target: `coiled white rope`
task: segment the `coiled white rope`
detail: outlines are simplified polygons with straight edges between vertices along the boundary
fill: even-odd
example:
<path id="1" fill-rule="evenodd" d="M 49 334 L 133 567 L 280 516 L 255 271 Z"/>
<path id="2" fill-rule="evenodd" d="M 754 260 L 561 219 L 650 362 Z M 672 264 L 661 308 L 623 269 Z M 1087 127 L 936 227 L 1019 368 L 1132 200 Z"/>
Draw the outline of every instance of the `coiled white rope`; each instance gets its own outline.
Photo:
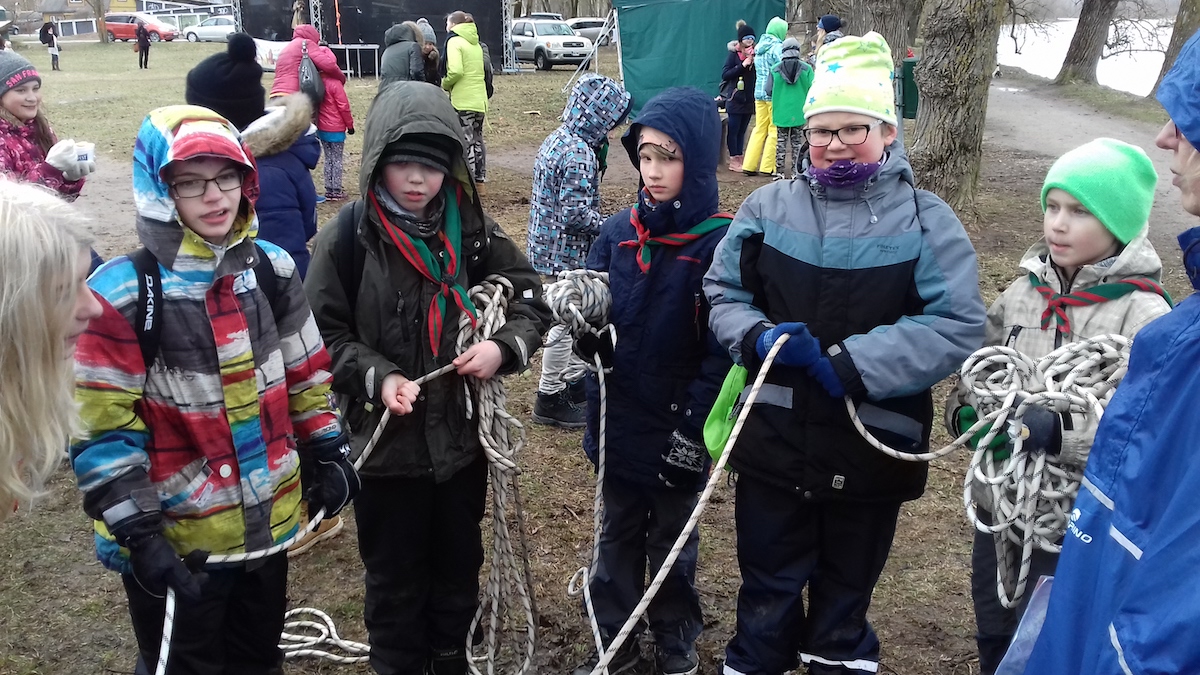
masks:
<path id="1" fill-rule="evenodd" d="M 997 595 L 1005 608 L 1017 607 L 1027 586 L 1033 550 L 1060 553 L 1087 456 L 1050 455 L 1025 449 L 1021 419 L 1029 406 L 1040 405 L 1060 414 L 1081 413 L 1098 421 L 1126 371 L 1131 340 L 1121 335 L 1104 335 L 1062 346 L 1035 362 L 1019 352 L 1003 347 L 982 348 L 964 363 L 959 377 L 975 403 L 980 420 L 962 435 L 968 438 L 987 428 L 975 451 L 964 482 L 964 503 L 969 520 L 980 531 L 992 534 L 997 550 Z M 987 446 L 999 434 L 1007 434 L 1012 444 L 1010 455 L 1001 462 Z M 994 520 L 988 524 L 979 517 L 976 488 L 983 488 Z"/>
<path id="2" fill-rule="evenodd" d="M 516 595 L 525 614 L 525 642 L 521 652 L 525 657 L 515 675 L 523 675 L 529 669 L 535 648 L 535 623 L 531 593 L 533 587 L 528 564 L 528 549 L 516 477 L 520 473 L 516 458 L 525 441 L 523 426 L 505 410 L 506 391 L 501 381 L 494 377 L 485 381 L 468 378 L 478 398 L 480 439 L 488 458 L 493 489 L 493 549 L 492 567 L 485 599 L 480 605 L 465 640 L 469 667 L 474 675 L 481 675 L 475 663 L 485 660 L 488 675 L 493 675 L 499 648 L 497 637 L 511 597 Z M 287 612 L 284 618 L 303 617 L 286 623 L 280 647 L 286 658 L 313 656 L 345 664 L 367 662 L 369 645 L 341 639 L 328 614 L 312 608 L 297 608 Z M 480 315 L 476 327 L 472 328 L 468 317 L 460 316 L 456 345 L 460 353 L 473 344 L 489 339 L 506 323 L 508 302 L 513 294 L 512 283 L 496 274 L 468 291 Z M 318 527 L 325 514 L 324 507 L 312 515 L 307 526 L 285 541 L 266 549 L 244 553 L 209 556 L 205 565 L 235 564 L 263 558 L 283 552 Z M 175 618 L 176 596 L 173 588 L 168 587 L 162 637 L 156 675 L 166 675 Z M 507 500 L 511 490 L 517 509 L 517 523 L 523 550 L 523 574 L 519 579 L 507 523 Z M 486 606 L 491 607 L 487 655 L 476 657 L 471 652 L 472 637 Z M 386 407 L 368 443 L 353 464 L 359 470 L 372 453 L 392 416 Z M 455 370 L 454 364 L 448 364 L 415 380 L 414 384 L 421 385 Z M 294 634 L 288 630 L 316 630 L 316 635 Z M 324 645 L 345 651 L 349 656 L 329 652 Z"/>
<path id="3" fill-rule="evenodd" d="M 588 332 L 598 334 L 597 326 L 607 326 L 612 300 L 607 283 L 608 273 L 591 270 L 572 270 L 559 273 L 559 281 L 545 287 L 545 300 L 554 313 L 556 324 L 564 325 L 568 331 L 560 340 Z M 564 382 L 578 382 L 593 368 L 572 354 L 561 376 Z"/>
<path id="4" fill-rule="evenodd" d="M 594 514 L 594 540 L 591 566 L 579 568 L 568 585 L 568 594 L 575 597 L 582 592 L 599 658 L 590 675 L 608 674 L 607 667 L 644 615 L 686 544 L 721 477 L 731 449 L 736 443 L 744 424 L 778 352 L 790 336 L 784 334 L 771 347 L 756 378 L 728 439 L 690 516 L 634 610 L 606 648 L 603 642 L 590 596 L 590 582 L 598 562 L 603 510 L 602 492 L 605 465 L 607 396 L 605 378 L 606 372 L 598 354 L 590 368 L 597 373 L 599 388 L 599 417 L 596 490 Z M 608 310 L 611 306 L 611 294 L 607 285 L 607 274 L 568 272 L 560 275 L 560 281 L 547 287 L 547 297 L 556 320 L 568 325 L 572 331 L 586 331 L 598 335 L 610 333 L 614 346 L 616 342 L 615 330 L 607 321 Z"/>

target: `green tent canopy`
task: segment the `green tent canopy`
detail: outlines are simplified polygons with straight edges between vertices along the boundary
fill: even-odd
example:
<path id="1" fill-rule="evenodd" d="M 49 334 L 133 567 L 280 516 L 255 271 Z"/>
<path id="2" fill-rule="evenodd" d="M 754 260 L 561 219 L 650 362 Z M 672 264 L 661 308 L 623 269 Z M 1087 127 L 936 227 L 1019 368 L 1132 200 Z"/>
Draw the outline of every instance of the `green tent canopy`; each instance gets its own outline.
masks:
<path id="1" fill-rule="evenodd" d="M 620 34 L 619 44 L 622 75 L 625 87 L 633 97 L 635 115 L 644 103 L 662 90 L 676 86 L 695 86 L 716 96 L 720 85 L 722 68 L 728 54 L 727 43 L 736 38 L 735 23 L 740 19 L 745 21 L 761 35 L 771 17 L 786 17 L 786 0 L 613 0 Z"/>

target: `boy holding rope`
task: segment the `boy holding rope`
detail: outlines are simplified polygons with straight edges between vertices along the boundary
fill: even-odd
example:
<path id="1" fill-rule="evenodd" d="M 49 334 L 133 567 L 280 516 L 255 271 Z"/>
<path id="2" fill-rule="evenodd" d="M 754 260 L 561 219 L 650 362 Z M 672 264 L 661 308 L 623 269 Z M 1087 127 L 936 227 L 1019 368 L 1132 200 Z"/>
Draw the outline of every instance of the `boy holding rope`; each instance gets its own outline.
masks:
<path id="1" fill-rule="evenodd" d="M 705 280 L 716 336 L 753 381 L 778 335 L 791 335 L 778 352 L 729 461 L 736 473 L 736 531 L 741 576 L 736 633 L 726 650 L 725 675 L 779 675 L 804 663 L 813 674 L 877 672 L 880 644 L 866 617 L 871 595 L 889 554 L 901 503 L 921 496 L 928 471 L 926 463 L 899 461 L 872 447 L 852 424 L 844 397 L 854 400 L 859 421 L 876 437 L 906 453 L 927 449 L 934 414 L 930 388 L 957 368 L 982 342 L 984 318 L 973 248 L 958 218 L 937 195 L 914 189 L 912 171 L 898 138 L 891 93 L 892 56 L 886 41 L 874 32 L 840 39 L 821 49 L 805 110 L 810 148 L 801 179 L 761 187 L 742 204 Z"/>
<path id="2" fill-rule="evenodd" d="M 364 619 L 369 634 L 371 667 L 382 675 L 464 675 L 467 669 L 465 643 L 476 607 L 483 553 L 479 523 L 484 514 L 488 466 L 479 437 L 477 408 L 468 391 L 465 377 L 486 378 L 523 370 L 541 343 L 550 315 L 542 299 L 541 280 L 516 244 L 484 213 L 463 153 L 464 137 L 455 109 L 438 87 L 422 82 L 395 82 L 375 98 L 366 121 L 360 179 L 361 200 L 347 206 L 319 232 L 305 287 L 333 361 L 334 390 L 350 398 L 346 414 L 355 451 L 362 452 L 386 409 L 394 416 L 362 468 L 363 486 L 355 507 L 360 553 L 366 570 Z M 506 278 L 514 287 L 505 325 L 490 339 L 455 355 L 455 341 L 463 315 L 473 326 L 479 315 L 466 291 L 492 274 Z M 450 364 L 457 370 L 418 387 L 413 380 Z"/>
<path id="3" fill-rule="evenodd" d="M 1169 299 L 1159 284 L 1163 265 L 1145 234 L 1158 177 L 1149 157 L 1139 147 L 1103 137 L 1066 153 L 1051 166 L 1042 188 L 1043 237 L 1026 252 L 1020 266 L 1025 275 L 1012 283 L 988 310 L 984 345 L 1010 347 L 1036 360 L 1066 344 L 1107 334 L 1120 334 L 1131 338 L 1146 324 L 1171 310 Z M 977 625 L 976 637 L 982 675 L 994 674 L 1009 645 L 1030 598 L 1028 592 L 1010 607 L 1001 602 L 997 579 L 998 548 L 1012 550 L 1006 543 L 1009 533 L 976 530 L 973 544 L 971 589 Z M 1024 447 L 1054 456 L 1047 460 L 1078 473 L 1085 466 L 1097 423 L 1092 415 L 1053 412 L 1044 406 L 1030 405 L 1022 419 L 1030 434 Z M 967 431 L 978 419 L 972 395 L 960 384 L 947 403 L 947 429 L 956 437 Z M 991 488 L 975 476 L 972 487 L 979 523 L 991 526 L 999 509 Z M 1059 555 L 1034 547 L 1028 579 L 1034 583 L 1041 575 L 1053 575 Z M 994 440 L 981 469 L 998 468 L 1009 458 L 1008 437 L 1002 433 Z M 1016 591 L 1005 578 L 1008 597 Z M 1021 564 L 1009 554 L 1006 565 Z M 972 444 L 982 439 L 982 430 Z M 1062 509 L 1070 514 L 1070 503 Z"/>
<path id="4" fill-rule="evenodd" d="M 168 672 L 277 675 L 283 661 L 279 643 L 286 605 L 287 559 L 284 551 L 255 561 L 199 571 L 209 553 L 226 554 L 266 550 L 298 533 L 302 482 L 310 507 L 334 516 L 356 493 L 359 479 L 347 457 L 349 443 L 330 398 L 330 363 L 291 257 L 277 245 L 255 240 L 257 220 L 253 205 L 258 193 L 256 165 L 231 122 L 199 106 L 171 106 L 151 111 L 141 126 L 135 147 L 133 178 L 139 240 L 146 247 L 102 266 L 89 280 L 104 309 L 79 341 L 76 359 L 77 392 L 84 429 L 70 450 L 71 461 L 84 497 L 84 510 L 95 519 L 97 554 L 104 566 L 122 573 L 139 652 L 136 674 L 149 675 L 157 662 L 168 586 L 178 595 Z"/>
<path id="5" fill-rule="evenodd" d="M 647 567 L 652 575 L 659 570 L 696 504 L 710 465 L 701 430 L 731 362 L 708 328 L 709 307 L 703 296 L 703 276 L 732 217 L 718 213 L 717 167 L 722 126 L 712 97 L 692 87 L 666 90 L 648 102 L 621 141 L 641 176 L 638 203 L 606 220 L 587 260 L 588 269 L 607 272 L 612 296 L 610 320 L 616 331 L 615 351 L 592 336 L 578 336 L 576 348 L 587 363 L 593 363 L 599 348 L 607 366 L 607 438 L 599 438 L 599 401 L 595 375 L 588 376 L 588 425 L 584 440 L 585 452 L 596 463 L 600 443 L 605 442 L 604 514 L 598 560 L 590 581 L 590 592 L 603 643 L 610 644 L 643 595 Z M 694 530 L 647 612 L 655 643 L 655 666 L 659 675 L 693 675 L 699 666 L 694 644 L 704 625 L 695 582 L 699 535 Z M 609 665 L 608 673 L 616 675 L 640 662 L 637 636 L 632 634 Z M 575 675 L 588 675 L 599 661 L 595 650 Z"/>

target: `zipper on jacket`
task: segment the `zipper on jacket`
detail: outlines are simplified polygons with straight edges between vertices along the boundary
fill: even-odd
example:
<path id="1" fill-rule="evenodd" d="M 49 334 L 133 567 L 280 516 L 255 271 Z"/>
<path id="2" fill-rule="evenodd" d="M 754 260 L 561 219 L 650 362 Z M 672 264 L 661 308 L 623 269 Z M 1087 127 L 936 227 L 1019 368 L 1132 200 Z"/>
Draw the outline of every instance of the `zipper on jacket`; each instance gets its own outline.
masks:
<path id="1" fill-rule="evenodd" d="M 404 311 L 405 301 L 402 292 L 397 291 L 397 302 L 395 311 L 401 326 L 401 334 L 402 340 L 407 344 L 410 340 L 410 336 L 409 323 Z"/>
<path id="2" fill-rule="evenodd" d="M 702 346 L 704 343 L 704 331 L 701 320 L 702 306 L 701 296 L 698 292 L 694 294 L 694 323 L 697 339 Z"/>

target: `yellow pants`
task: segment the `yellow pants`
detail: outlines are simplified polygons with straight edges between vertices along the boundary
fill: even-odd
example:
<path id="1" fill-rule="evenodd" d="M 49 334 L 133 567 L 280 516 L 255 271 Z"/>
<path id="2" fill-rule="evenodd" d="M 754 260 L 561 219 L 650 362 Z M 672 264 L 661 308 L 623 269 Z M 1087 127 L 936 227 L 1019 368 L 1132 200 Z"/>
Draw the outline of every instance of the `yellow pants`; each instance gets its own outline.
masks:
<path id="1" fill-rule="evenodd" d="M 777 127 L 772 124 L 772 103 L 768 101 L 761 101 L 755 100 L 755 124 L 751 137 L 747 144 L 743 164 L 743 171 L 761 171 L 762 173 L 773 174 L 775 169 L 777 134 Z"/>

